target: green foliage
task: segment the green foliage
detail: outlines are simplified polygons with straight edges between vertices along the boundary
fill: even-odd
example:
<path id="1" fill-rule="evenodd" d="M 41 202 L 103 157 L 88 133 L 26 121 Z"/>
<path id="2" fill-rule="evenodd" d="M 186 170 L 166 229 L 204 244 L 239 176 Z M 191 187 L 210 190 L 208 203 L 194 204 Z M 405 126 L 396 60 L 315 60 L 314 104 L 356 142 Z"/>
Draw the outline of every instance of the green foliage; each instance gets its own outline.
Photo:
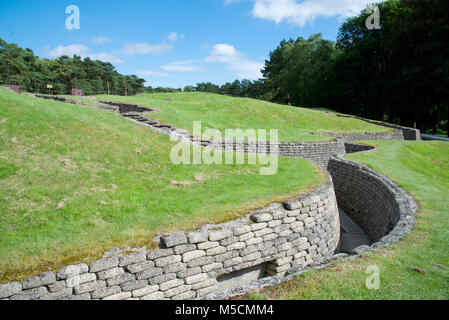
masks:
<path id="1" fill-rule="evenodd" d="M 449 66 L 447 58 L 449 54 L 449 45 L 445 39 L 449 37 L 449 28 L 446 20 L 449 15 L 447 4 L 442 0 L 390 0 L 379 3 L 381 28 L 377 30 L 369 30 L 364 26 L 368 13 L 362 13 L 358 16 L 347 20 L 341 27 L 337 41 L 338 54 L 335 60 L 335 84 L 333 91 L 335 99 L 332 103 L 337 111 L 354 114 L 374 119 L 396 123 L 425 130 L 432 128 L 435 133 L 438 127 L 448 129 L 447 120 L 449 116 Z"/>
<path id="2" fill-rule="evenodd" d="M 169 93 L 182 92 L 182 90 L 181 88 L 175 89 L 176 88 L 162 87 L 153 88 L 150 86 L 146 88 L 146 92 L 149 93 Z"/>
<path id="3" fill-rule="evenodd" d="M 196 91 L 200 92 L 217 93 L 240 97 L 249 97 L 302 107 L 317 108 L 328 108 L 340 112 L 421 129 L 435 134 L 444 129 L 449 136 L 449 53 L 449 25 L 446 20 L 449 15 L 449 8 L 444 0 L 388 0 L 377 4 L 380 12 L 380 29 L 369 30 L 365 25 L 370 13 L 363 11 L 357 16 L 348 19 L 341 25 L 336 43 L 323 39 L 319 33 L 305 39 L 301 37 L 297 39 L 282 40 L 277 48 L 271 52 L 262 72 L 264 78 L 256 81 L 239 80 L 219 86 L 211 83 L 200 83 L 195 87 L 186 87 L 186 92 Z"/>
<path id="4" fill-rule="evenodd" d="M 144 91 L 144 84 L 145 80 L 137 77 L 135 75 L 127 76 L 119 74 L 111 63 L 103 62 L 98 60 L 94 61 L 87 57 L 83 61 L 80 56 L 75 55 L 71 58 L 67 56 L 63 56 L 53 60 L 41 59 L 34 55 L 33 51 L 29 49 L 23 49 L 14 44 L 9 44 L 0 38 L 0 83 L 18 85 L 22 86 L 27 91 L 39 93 L 71 94 L 72 88 L 76 88 L 84 90 L 85 94 L 90 95 L 107 93 L 119 95 L 133 95 Z M 48 84 L 52 85 L 54 89 L 47 89 Z"/>
<path id="5" fill-rule="evenodd" d="M 195 91 L 201 92 L 218 93 L 220 88 L 218 88 L 220 87 L 209 82 L 207 83 L 198 83 Z"/>
<path id="6" fill-rule="evenodd" d="M 366 23 L 369 13 L 361 12 L 358 16 L 350 18 L 341 25 L 336 43 L 322 39 L 320 34 L 310 36 L 307 40 L 301 37 L 297 39 L 282 40 L 277 48 L 271 52 L 262 72 L 265 79 L 253 82 L 237 81 L 223 85 L 218 92 L 222 94 L 252 97 L 295 106 L 318 108 L 329 107 L 335 111 L 422 129 L 423 131 L 430 130 L 435 133 L 442 129 L 446 130 L 449 136 L 449 48 L 447 40 L 449 36 L 449 25 L 446 20 L 449 15 L 449 8 L 444 0 L 389 0 L 376 4 L 380 11 L 381 29 L 368 30 Z M 198 86 L 197 91 L 216 92 L 216 90 L 203 90 L 203 86 Z"/>
<path id="7" fill-rule="evenodd" d="M 288 41 L 283 40 L 278 48 L 270 53 L 270 58 L 262 72 L 267 79 L 267 86 L 272 92 L 273 100 L 285 103 L 290 103 L 297 106 L 317 107 L 325 105 L 325 101 L 329 100 L 327 88 L 330 86 L 328 73 L 332 70 L 332 60 L 335 50 L 334 44 L 331 41 L 323 40 L 320 34 L 310 36 L 307 40 L 301 37 L 294 41 L 291 39 Z"/>

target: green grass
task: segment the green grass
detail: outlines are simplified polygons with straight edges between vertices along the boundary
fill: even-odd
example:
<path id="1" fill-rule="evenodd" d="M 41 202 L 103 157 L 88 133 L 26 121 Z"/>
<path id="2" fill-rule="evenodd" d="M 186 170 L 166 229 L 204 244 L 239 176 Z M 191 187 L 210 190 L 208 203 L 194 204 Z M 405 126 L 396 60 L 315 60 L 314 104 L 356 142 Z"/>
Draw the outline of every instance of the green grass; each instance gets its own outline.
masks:
<path id="1" fill-rule="evenodd" d="M 166 136 L 110 112 L 93 108 L 24 96 L 0 88 L 0 283 L 10 280 L 19 280 L 50 268 L 54 270 L 64 265 L 97 258 L 110 246 L 135 245 L 150 245 L 150 240 L 159 232 L 178 228 L 193 229 L 207 222 L 218 222 L 234 218 L 250 209 L 303 192 L 324 181 L 326 176 L 312 163 L 300 159 L 280 158 L 278 174 L 270 176 L 259 176 L 260 165 L 173 165 L 170 160 L 170 150 L 175 144 Z"/>
<path id="2" fill-rule="evenodd" d="M 147 114 L 150 118 L 158 120 L 192 132 L 193 121 L 201 121 L 203 129 L 218 129 L 223 133 L 225 129 L 279 129 L 279 141 L 325 141 L 331 138 L 313 135 L 310 132 L 383 132 L 389 129 L 374 125 L 355 119 L 340 118 L 322 112 L 309 109 L 292 107 L 249 98 L 236 98 L 217 94 L 199 93 L 172 93 L 164 94 L 143 94 L 127 97 L 102 95 L 97 98 L 104 100 L 136 103 L 152 107 L 160 112 Z"/>
<path id="3" fill-rule="evenodd" d="M 389 177 L 414 196 L 420 205 L 414 230 L 401 241 L 396 244 L 352 261 L 340 261 L 325 269 L 308 272 L 289 282 L 258 292 L 258 296 L 273 299 L 449 299 L 449 209 L 448 205 L 449 183 L 449 144 L 445 142 L 420 142 L 377 141 L 373 143 L 379 147 L 378 151 L 361 154 L 353 154 L 346 157 L 351 160 L 366 164 L 375 170 Z M 380 290 L 368 290 L 365 285 L 367 275 L 366 270 L 369 265 L 377 265 L 380 270 Z"/>

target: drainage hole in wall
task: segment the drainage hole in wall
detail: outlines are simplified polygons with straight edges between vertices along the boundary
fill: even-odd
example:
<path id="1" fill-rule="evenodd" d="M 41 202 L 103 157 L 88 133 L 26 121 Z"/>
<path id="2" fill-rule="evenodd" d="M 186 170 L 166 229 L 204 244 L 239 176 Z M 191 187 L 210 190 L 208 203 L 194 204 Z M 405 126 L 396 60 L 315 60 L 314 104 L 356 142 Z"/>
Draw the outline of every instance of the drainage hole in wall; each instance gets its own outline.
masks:
<path id="1" fill-rule="evenodd" d="M 217 286 L 221 292 L 221 290 L 227 290 L 232 289 L 241 285 L 253 282 L 264 277 L 265 273 L 265 268 L 266 264 L 264 263 L 253 267 L 244 269 L 227 274 L 221 276 L 217 278 Z"/>

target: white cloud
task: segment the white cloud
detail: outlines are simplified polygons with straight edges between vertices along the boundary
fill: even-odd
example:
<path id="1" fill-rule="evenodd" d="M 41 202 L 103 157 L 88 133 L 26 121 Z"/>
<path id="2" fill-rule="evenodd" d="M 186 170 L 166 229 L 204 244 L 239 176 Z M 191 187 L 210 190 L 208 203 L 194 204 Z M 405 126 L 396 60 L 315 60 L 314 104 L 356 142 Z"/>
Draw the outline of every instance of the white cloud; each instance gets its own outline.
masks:
<path id="1" fill-rule="evenodd" d="M 262 76 L 260 71 L 263 67 L 265 63 L 257 61 L 247 59 L 242 53 L 235 49 L 233 45 L 223 43 L 214 45 L 211 51 L 209 56 L 204 61 L 211 62 L 217 62 L 226 64 L 229 69 L 230 70 L 236 73 L 237 76 L 242 79 L 257 79 Z"/>
<path id="2" fill-rule="evenodd" d="M 121 63 L 125 62 L 121 59 L 113 55 L 108 53 L 102 52 L 103 53 L 88 54 L 87 56 L 94 60 L 98 60 L 106 62 L 115 63 Z"/>
<path id="3" fill-rule="evenodd" d="M 91 53 L 89 47 L 85 45 L 79 44 L 74 44 L 66 46 L 59 45 L 52 49 L 48 46 L 44 48 L 46 55 L 52 58 L 56 58 L 65 55 L 72 57 L 76 54 L 82 58 L 89 57 L 94 60 L 100 60 L 105 62 L 116 63 L 121 63 L 124 61 L 119 58 L 111 54 L 103 52 L 101 53 Z"/>
<path id="4" fill-rule="evenodd" d="M 51 57 L 54 58 L 62 56 L 62 55 L 66 55 L 71 57 L 74 55 L 85 56 L 89 52 L 89 48 L 87 46 L 79 44 L 74 44 L 66 46 L 60 45 L 59 45 L 53 49 L 46 47 L 48 52 L 47 54 Z"/>
<path id="5" fill-rule="evenodd" d="M 143 42 L 141 43 L 130 43 L 125 46 L 120 52 L 126 55 L 130 56 L 141 55 L 150 54 L 152 53 L 159 54 L 173 49 L 173 46 L 171 44 L 163 43 L 153 45 Z"/>
<path id="6" fill-rule="evenodd" d="M 161 66 L 160 68 L 166 71 L 185 72 L 191 72 L 200 71 L 201 69 L 200 67 L 193 65 L 191 65 L 197 61 L 194 60 L 187 60 L 183 61 L 174 62 Z"/>
<path id="7" fill-rule="evenodd" d="M 173 32 L 169 34 L 168 39 L 173 42 L 178 41 L 176 40 L 181 39 L 185 38 L 185 35 L 180 35 L 175 32 Z"/>
<path id="8" fill-rule="evenodd" d="M 253 0 L 255 1 L 252 14 L 255 17 L 263 19 L 271 20 L 277 23 L 285 21 L 302 27 L 320 17 L 328 18 L 331 17 L 336 17 L 343 18 L 356 15 L 374 1 L 372 0 L 306 0 L 302 1 L 292 0 Z"/>
<path id="9" fill-rule="evenodd" d="M 104 36 L 97 36 L 99 37 L 92 38 L 91 41 L 96 44 L 101 45 L 107 43 L 113 42 L 114 40 L 108 37 Z"/>
<path id="10" fill-rule="evenodd" d="M 210 59 L 225 60 L 240 56 L 241 54 L 237 51 L 233 45 L 225 44 L 218 44 L 214 45 L 212 50 L 210 54 L 211 54 Z M 222 62 L 226 62 L 224 61 L 219 61 Z"/>
<path id="11" fill-rule="evenodd" d="M 174 32 L 169 34 L 168 39 L 171 41 L 175 41 L 179 38 L 178 37 L 177 33 Z"/>
<path id="12" fill-rule="evenodd" d="M 135 73 L 139 75 L 150 76 L 160 76 L 165 77 L 169 76 L 169 74 L 157 71 L 149 70 L 140 70 Z"/>

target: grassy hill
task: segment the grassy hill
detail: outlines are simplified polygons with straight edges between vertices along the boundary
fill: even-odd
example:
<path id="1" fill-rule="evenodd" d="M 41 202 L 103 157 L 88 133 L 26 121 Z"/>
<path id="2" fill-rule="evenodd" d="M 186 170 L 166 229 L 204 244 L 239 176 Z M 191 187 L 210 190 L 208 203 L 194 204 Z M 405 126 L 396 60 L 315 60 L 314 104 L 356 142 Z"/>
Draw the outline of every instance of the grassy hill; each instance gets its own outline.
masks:
<path id="1" fill-rule="evenodd" d="M 250 209 L 298 194 L 324 181 L 325 177 L 312 163 L 301 159 L 279 158 L 279 170 L 275 176 L 259 176 L 260 165 L 173 165 L 168 157 L 174 144 L 168 137 L 109 112 L 89 107 L 27 97 L 0 88 L 0 283 L 23 279 L 45 270 L 55 270 L 64 265 L 96 259 L 112 246 L 146 246 L 157 233 L 173 229 L 193 229 L 207 222 L 218 222 L 234 218 Z M 449 145 L 442 142 L 369 141 L 379 147 L 378 151 L 347 156 L 353 160 L 364 163 L 394 180 L 419 201 L 420 209 L 415 229 L 399 244 L 353 261 L 337 262 L 328 269 L 307 273 L 290 282 L 247 296 L 251 298 L 312 299 L 355 299 L 428 298 L 447 299 L 449 277 L 447 197 L 449 190 Z M 334 117 L 317 111 L 282 106 L 256 100 L 197 93 L 183 94 L 145 94 L 133 97 L 100 97 L 152 106 L 161 111 L 148 116 L 190 130 L 194 119 L 203 121 L 203 128 L 268 128 L 279 127 L 281 140 L 319 140 L 325 138 L 310 135 L 310 131 L 358 132 L 386 130 L 358 120 Z M 377 264 L 381 271 L 381 290 L 368 290 L 364 287 L 366 266 Z"/>
<path id="2" fill-rule="evenodd" d="M 0 282 L 22 279 L 38 272 L 72 263 L 96 258 L 112 246 L 125 245 L 146 245 L 158 232 L 180 228 L 194 228 L 205 222 L 216 222 L 233 218 L 249 209 L 302 192 L 324 181 L 324 176 L 314 164 L 302 159 L 280 158 L 278 174 L 270 176 L 259 176 L 260 165 L 172 165 L 169 156 L 174 142 L 170 142 L 169 137 L 134 123 L 118 115 L 98 109 L 23 96 L 0 88 Z"/>
<path id="3" fill-rule="evenodd" d="M 279 141 L 322 141 L 331 139 L 326 137 L 312 135 L 311 132 L 384 132 L 389 130 L 386 128 L 370 124 L 360 120 L 347 118 L 341 118 L 315 110 L 286 106 L 249 98 L 236 98 L 222 95 L 205 93 L 159 93 L 157 94 L 142 94 L 127 97 L 103 95 L 97 98 L 104 100 L 136 103 L 155 108 L 160 112 L 147 114 L 149 118 L 173 125 L 191 132 L 193 121 L 201 121 L 203 129 L 219 129 L 222 133 L 226 129 L 279 129 Z"/>

